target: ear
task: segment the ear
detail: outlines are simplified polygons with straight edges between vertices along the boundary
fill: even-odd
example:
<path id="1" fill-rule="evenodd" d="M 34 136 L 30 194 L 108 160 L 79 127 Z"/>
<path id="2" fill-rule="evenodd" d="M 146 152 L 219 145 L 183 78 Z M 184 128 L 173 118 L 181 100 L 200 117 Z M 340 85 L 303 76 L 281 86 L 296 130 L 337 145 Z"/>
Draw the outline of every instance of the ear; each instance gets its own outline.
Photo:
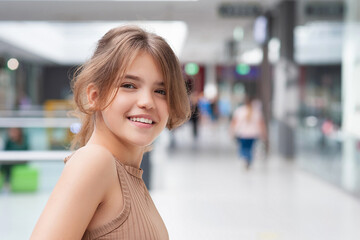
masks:
<path id="1" fill-rule="evenodd" d="M 87 99 L 89 104 L 89 108 L 92 109 L 96 109 L 98 97 L 99 94 L 98 89 L 93 83 L 92 83 L 87 86 L 86 94 L 87 92 Z"/>

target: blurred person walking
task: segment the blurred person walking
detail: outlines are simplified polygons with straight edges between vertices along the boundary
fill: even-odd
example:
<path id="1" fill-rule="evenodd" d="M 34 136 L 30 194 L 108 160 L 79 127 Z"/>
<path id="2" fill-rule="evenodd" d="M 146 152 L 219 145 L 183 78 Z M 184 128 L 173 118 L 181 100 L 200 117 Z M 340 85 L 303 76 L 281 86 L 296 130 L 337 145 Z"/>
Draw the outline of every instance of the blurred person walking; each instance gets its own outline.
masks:
<path id="1" fill-rule="evenodd" d="M 73 84 L 74 99 L 82 118 L 82 127 L 72 143 L 80 148 L 67 158 L 63 172 L 50 197 L 32 233 L 31 239 L 127 239 L 168 240 L 169 236 L 165 225 L 152 200 L 142 178 L 143 170 L 139 168 L 144 154 L 155 139 L 165 127 L 171 130 L 185 122 L 190 116 L 190 105 L 179 62 L 171 48 L 163 38 L 134 26 L 123 26 L 111 30 L 100 39 L 94 54 L 90 60 L 82 66 L 75 76 Z"/>
<path id="2" fill-rule="evenodd" d="M 252 164 L 253 160 L 253 155 L 255 142 L 259 139 L 266 139 L 266 132 L 264 120 L 261 109 L 260 103 L 255 100 L 252 96 L 248 95 L 245 98 L 244 104 L 236 108 L 233 114 L 230 127 L 232 135 L 235 136 L 238 146 L 239 156 L 246 161 L 246 168 L 249 169 Z"/>
<path id="3" fill-rule="evenodd" d="M 200 113 L 198 104 L 199 100 L 199 97 L 197 92 L 193 92 L 190 96 L 191 108 L 192 109 L 191 114 L 190 120 L 192 124 L 192 129 L 193 139 L 196 140 L 198 139 L 198 125 L 200 117 Z"/>
<path id="4" fill-rule="evenodd" d="M 7 132 L 7 140 L 6 138 L 4 150 L 9 151 L 25 151 L 29 149 L 29 146 L 27 138 L 25 134 L 21 128 L 9 128 Z M 7 163 L 3 164 L 0 166 L 0 170 L 4 173 L 6 183 L 9 183 L 11 178 L 11 170 L 14 166 L 18 164 L 23 164 L 27 162 L 18 162 L 16 163 Z"/>

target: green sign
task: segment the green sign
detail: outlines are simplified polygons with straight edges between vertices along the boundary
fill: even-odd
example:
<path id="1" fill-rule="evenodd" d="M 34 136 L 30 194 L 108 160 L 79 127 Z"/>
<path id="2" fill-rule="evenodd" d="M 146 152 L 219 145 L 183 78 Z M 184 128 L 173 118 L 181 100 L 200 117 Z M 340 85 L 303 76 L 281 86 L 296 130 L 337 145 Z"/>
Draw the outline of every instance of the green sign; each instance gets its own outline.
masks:
<path id="1" fill-rule="evenodd" d="M 196 75 L 199 71 L 199 65 L 195 63 L 187 63 L 185 66 L 185 70 L 186 74 L 191 75 L 191 76 Z"/>
<path id="2" fill-rule="evenodd" d="M 236 65 L 236 72 L 240 75 L 247 75 L 250 71 L 250 66 L 246 64 L 240 64 Z"/>

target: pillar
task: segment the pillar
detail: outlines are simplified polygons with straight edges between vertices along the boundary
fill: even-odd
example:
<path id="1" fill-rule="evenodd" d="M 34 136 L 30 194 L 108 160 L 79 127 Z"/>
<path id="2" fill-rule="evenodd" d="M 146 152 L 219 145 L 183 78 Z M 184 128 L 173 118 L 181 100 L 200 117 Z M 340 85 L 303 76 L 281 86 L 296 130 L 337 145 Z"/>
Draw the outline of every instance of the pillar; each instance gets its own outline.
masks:
<path id="1" fill-rule="evenodd" d="M 343 43 L 342 66 L 342 106 L 343 111 L 342 122 L 342 127 L 344 135 L 343 142 L 342 173 L 342 184 L 345 189 L 352 191 L 356 189 L 356 182 L 360 177 L 359 167 L 356 163 L 359 150 L 360 128 L 360 94 L 359 96 L 360 83 L 359 79 L 360 73 L 360 3 L 356 0 L 346 0 L 346 9 L 347 9 L 345 18 Z"/>
<path id="2" fill-rule="evenodd" d="M 297 121 L 298 101 L 298 86 L 297 82 L 298 78 L 298 74 L 297 67 L 294 61 L 294 33 L 296 14 L 296 1 L 281 1 L 274 11 L 276 22 L 275 27 L 277 31 L 277 36 L 280 41 L 280 58 L 274 67 L 274 88 L 273 115 L 277 125 L 277 143 L 279 154 L 288 159 L 292 159 L 295 155 L 295 133 Z"/>

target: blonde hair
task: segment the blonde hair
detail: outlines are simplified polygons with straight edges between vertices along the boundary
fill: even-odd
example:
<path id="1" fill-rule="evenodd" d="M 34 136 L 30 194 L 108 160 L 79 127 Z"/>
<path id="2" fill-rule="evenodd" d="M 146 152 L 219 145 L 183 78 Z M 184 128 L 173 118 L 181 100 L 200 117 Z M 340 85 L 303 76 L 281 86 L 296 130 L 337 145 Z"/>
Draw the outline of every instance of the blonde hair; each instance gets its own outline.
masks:
<path id="1" fill-rule="evenodd" d="M 72 87 L 77 116 L 81 119 L 82 126 L 79 133 L 77 133 L 72 143 L 72 148 L 80 147 L 85 145 L 89 139 L 94 129 L 94 116 L 97 111 L 105 109 L 111 102 L 114 98 L 114 94 L 109 102 L 109 97 L 113 90 L 117 89 L 129 66 L 140 53 L 146 53 L 151 55 L 157 63 L 162 72 L 165 87 L 167 94 L 167 100 L 169 111 L 169 120 L 166 127 L 170 130 L 179 126 L 189 119 L 190 113 L 190 107 L 189 100 L 180 64 L 178 59 L 166 41 L 161 37 L 155 34 L 147 32 L 136 26 L 123 26 L 109 30 L 99 41 L 95 51 L 91 59 L 77 69 L 72 82 Z M 97 87 L 99 96 L 96 109 L 90 108 L 87 97 L 86 90 L 89 84 L 93 84 Z"/>

